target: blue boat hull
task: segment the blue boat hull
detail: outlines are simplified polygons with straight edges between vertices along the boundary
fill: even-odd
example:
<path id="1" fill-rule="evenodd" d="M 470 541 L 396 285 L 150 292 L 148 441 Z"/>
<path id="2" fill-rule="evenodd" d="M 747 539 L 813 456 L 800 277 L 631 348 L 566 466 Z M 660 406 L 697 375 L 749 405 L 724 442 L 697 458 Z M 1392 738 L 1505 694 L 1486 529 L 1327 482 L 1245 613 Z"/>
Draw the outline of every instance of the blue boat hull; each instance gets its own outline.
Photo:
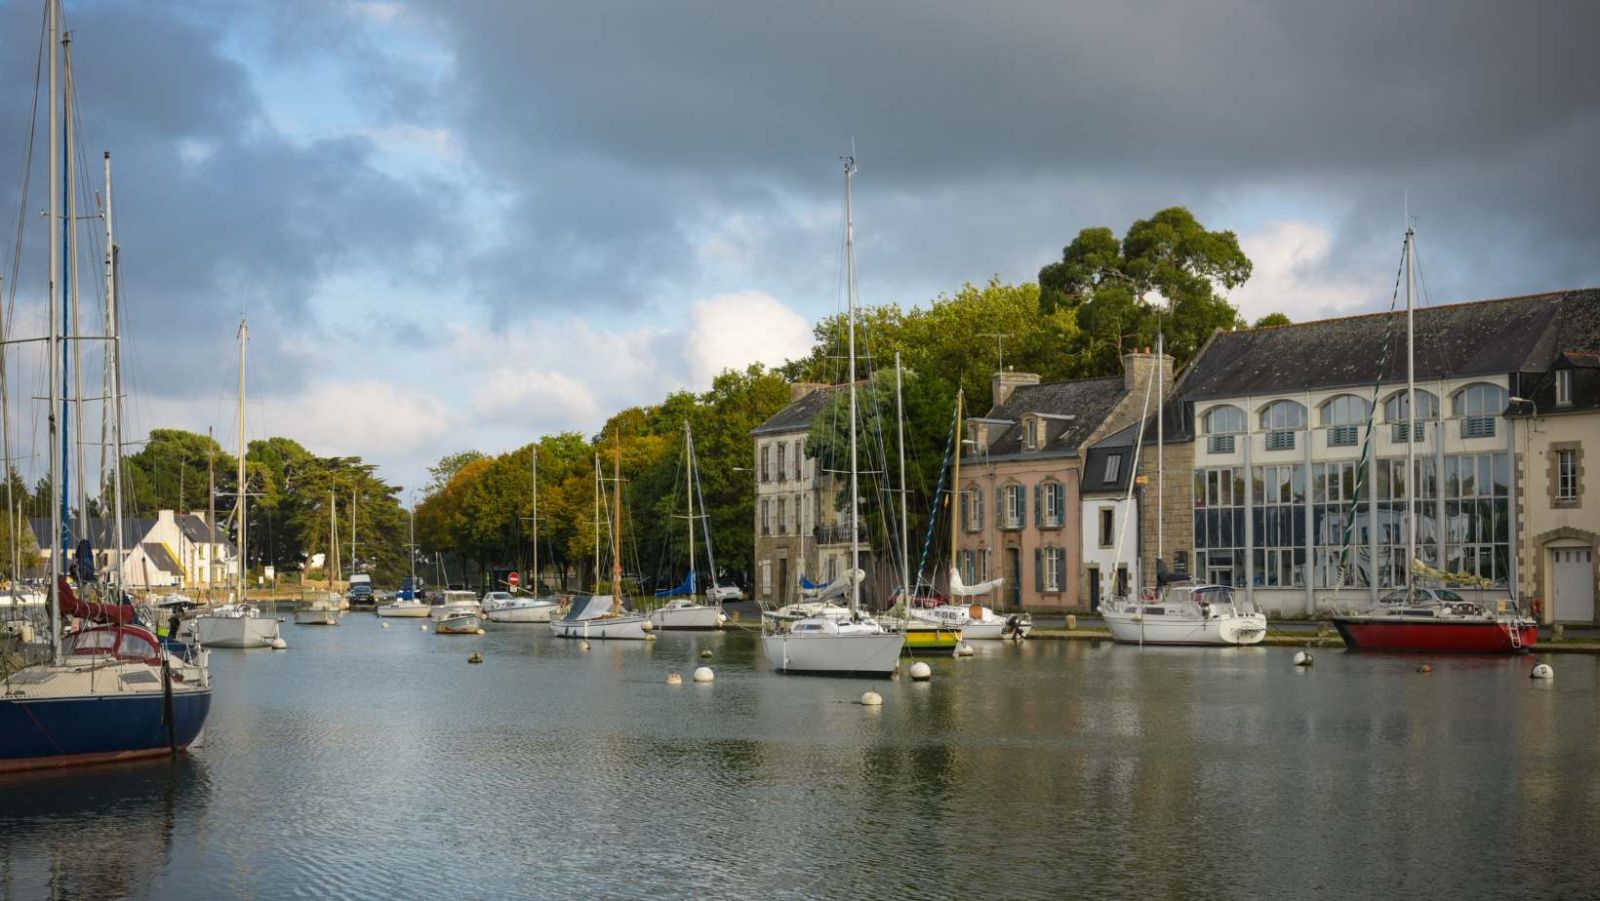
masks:
<path id="1" fill-rule="evenodd" d="M 163 696 L 157 692 L 134 695 L 57 698 L 0 698 L 0 772 L 99 763 L 170 753 L 169 731 L 163 720 Z M 182 749 L 192 743 L 203 727 L 212 701 L 210 690 L 176 693 L 173 698 L 177 745 Z"/>

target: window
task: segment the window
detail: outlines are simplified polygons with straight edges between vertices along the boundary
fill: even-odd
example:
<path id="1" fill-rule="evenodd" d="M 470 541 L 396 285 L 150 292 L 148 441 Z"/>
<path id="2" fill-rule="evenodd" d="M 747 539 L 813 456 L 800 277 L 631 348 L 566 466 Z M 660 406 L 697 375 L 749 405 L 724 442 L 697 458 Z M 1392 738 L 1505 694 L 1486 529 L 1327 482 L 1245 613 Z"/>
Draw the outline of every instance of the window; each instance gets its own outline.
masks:
<path id="1" fill-rule="evenodd" d="M 1008 530 L 1018 530 L 1022 528 L 1026 517 L 1026 488 L 1018 483 L 1003 486 L 997 490 L 997 505 L 1001 518 L 1000 528 Z"/>
<path id="2" fill-rule="evenodd" d="M 1556 450 L 1556 469 L 1557 473 L 1556 494 L 1556 503 L 1575 504 L 1578 499 L 1578 469 L 1577 450 L 1572 448 Z"/>
<path id="3" fill-rule="evenodd" d="M 1024 438 L 1025 448 L 1029 450 L 1037 449 L 1039 443 L 1037 434 L 1039 419 L 1030 416 L 1024 419 Z"/>
<path id="4" fill-rule="evenodd" d="M 970 585 L 978 582 L 975 563 L 976 553 L 970 549 L 963 549 L 958 552 L 959 568 L 964 582 Z"/>
<path id="5" fill-rule="evenodd" d="M 788 447 L 787 443 L 779 443 L 777 446 L 777 459 L 778 481 L 783 482 L 787 480 L 788 473 L 786 463 L 786 459 Z"/>
<path id="6" fill-rule="evenodd" d="M 1354 446 L 1359 443 L 1360 426 L 1365 424 L 1369 417 L 1370 409 L 1366 400 L 1357 396 L 1348 394 L 1332 398 L 1321 406 L 1321 424 L 1327 428 L 1327 443 L 1329 447 L 1343 447 Z"/>
<path id="7" fill-rule="evenodd" d="M 1065 522 L 1065 485 L 1051 478 L 1036 487 L 1036 518 L 1041 528 L 1060 528 Z"/>
<path id="8" fill-rule="evenodd" d="M 1052 593 L 1063 591 L 1066 566 L 1066 554 L 1064 549 L 1051 547 L 1035 550 L 1035 574 L 1036 588 L 1042 592 Z"/>
<path id="9" fill-rule="evenodd" d="M 1302 464 L 1255 466 L 1253 473 L 1254 506 L 1251 513 L 1254 532 L 1254 580 L 1258 587 L 1303 587 L 1305 583 L 1305 553 L 1306 467 Z"/>
<path id="10" fill-rule="evenodd" d="M 778 498 L 777 504 L 778 534 L 786 534 L 788 522 L 787 515 L 787 503 L 785 498 Z M 780 460 L 782 456 L 781 452 L 782 446 L 780 444 Z"/>
<path id="11" fill-rule="evenodd" d="M 764 498 L 761 502 L 761 534 L 766 535 L 771 535 L 770 510 L 770 501 Z"/>
<path id="12" fill-rule="evenodd" d="M 772 592 L 772 578 L 771 565 L 770 561 L 762 561 L 761 566 L 761 582 L 762 594 L 765 596 L 770 596 Z"/>
<path id="13" fill-rule="evenodd" d="M 771 445 L 763 445 L 761 449 L 760 472 L 760 481 L 764 483 L 770 481 Z"/>
<path id="14" fill-rule="evenodd" d="M 1453 396 L 1453 414 L 1461 420 L 1461 438 L 1486 438 L 1495 436 L 1497 417 L 1506 407 L 1506 392 L 1498 386 L 1486 383 L 1477 383 L 1461 389 Z"/>
<path id="15" fill-rule="evenodd" d="M 1572 373 L 1570 369 L 1562 369 L 1555 372 L 1555 404 L 1561 406 L 1572 405 Z"/>
<path id="16" fill-rule="evenodd" d="M 1098 510 L 1099 518 L 1099 547 L 1104 548 L 1110 548 L 1114 546 L 1114 507 L 1103 507 Z"/>
<path id="17" fill-rule="evenodd" d="M 961 515 L 965 531 L 976 532 L 983 529 L 983 492 L 976 484 L 961 493 Z"/>
<path id="18" fill-rule="evenodd" d="M 1229 405 L 1221 405 L 1209 409 L 1203 416 L 1203 430 L 1208 436 L 1208 449 L 1211 454 L 1232 454 L 1236 448 L 1234 434 L 1245 432 L 1245 414 L 1240 408 Z"/>
<path id="19" fill-rule="evenodd" d="M 1210 469 L 1196 469 L 1194 473 L 1195 508 L 1194 527 L 1196 577 L 1225 585 L 1243 585 L 1245 576 L 1245 533 L 1244 502 L 1245 492 L 1243 470 L 1232 467 Z"/>
<path id="20" fill-rule="evenodd" d="M 1104 479 L 1107 482 L 1113 482 L 1117 480 L 1120 474 L 1121 454 L 1110 454 L 1107 458 Z"/>
<path id="21" fill-rule="evenodd" d="M 802 440 L 798 440 L 794 443 L 793 458 L 793 476 L 796 481 L 800 481 L 803 476 L 803 460 L 804 456 L 803 449 L 804 445 Z"/>
<path id="22" fill-rule="evenodd" d="M 1358 493 L 1363 496 L 1368 492 L 1357 492 L 1361 481 L 1359 463 L 1353 462 L 1318 463 L 1312 467 L 1313 537 L 1315 541 L 1315 585 L 1322 588 L 1366 586 L 1370 564 L 1369 524 L 1365 515 L 1365 503 L 1358 504 Z"/>
<path id="23" fill-rule="evenodd" d="M 1271 403 L 1262 409 L 1260 415 L 1261 428 L 1266 432 L 1266 450 L 1293 450 L 1295 446 L 1295 433 L 1306 426 L 1306 412 L 1303 406 L 1293 401 L 1282 400 Z"/>
<path id="24" fill-rule="evenodd" d="M 1397 443 L 1405 443 L 1409 442 L 1408 393 L 1405 389 L 1391 394 L 1384 403 L 1385 420 L 1391 424 L 1391 440 Z M 1438 417 L 1439 407 L 1437 398 L 1431 393 L 1417 388 L 1415 392 L 1417 403 L 1416 425 L 1418 441 L 1425 441 L 1427 436 L 1427 422 Z"/>
<path id="25" fill-rule="evenodd" d="M 1376 571 L 1380 587 L 1402 586 L 1406 584 L 1408 541 L 1407 499 L 1408 485 L 1406 461 L 1401 458 L 1377 460 L 1377 512 L 1374 526 L 1377 531 L 1378 556 Z M 1409 489 L 1415 498 L 1417 557 L 1429 566 L 1438 567 L 1439 561 L 1437 516 L 1439 483 L 1434 458 L 1427 456 L 1417 458 L 1413 489 Z"/>
<path id="26" fill-rule="evenodd" d="M 989 580 L 990 576 L 990 567 L 991 553 L 988 548 L 984 548 L 977 551 L 977 571 L 975 581 L 971 584 L 976 584 Z"/>
<path id="27" fill-rule="evenodd" d="M 1509 496 L 1511 476 L 1509 455 L 1505 453 L 1449 455 L 1445 458 L 1444 487 L 1445 504 L 1443 527 L 1445 542 L 1445 571 L 1479 575 L 1499 585 L 1506 585 L 1510 567 L 1510 515 Z"/>

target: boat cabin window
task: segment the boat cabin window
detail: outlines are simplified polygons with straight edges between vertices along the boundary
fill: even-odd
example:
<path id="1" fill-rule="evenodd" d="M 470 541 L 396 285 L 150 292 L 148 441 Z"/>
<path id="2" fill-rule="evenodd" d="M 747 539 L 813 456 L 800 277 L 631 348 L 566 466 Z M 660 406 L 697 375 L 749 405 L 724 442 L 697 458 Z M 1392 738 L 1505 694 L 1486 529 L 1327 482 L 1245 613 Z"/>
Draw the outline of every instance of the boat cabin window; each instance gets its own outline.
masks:
<path id="1" fill-rule="evenodd" d="M 1464 598 L 1456 592 L 1440 589 L 1433 592 L 1438 598 L 1444 601 L 1454 603 L 1465 602 Z"/>
<path id="2" fill-rule="evenodd" d="M 85 654 L 108 653 L 114 649 L 116 643 L 117 635 L 113 629 L 93 629 L 87 631 L 79 632 L 72 636 L 73 641 L 68 654 Z"/>
<path id="3" fill-rule="evenodd" d="M 1157 607 L 1147 606 L 1143 608 L 1143 613 L 1147 615 L 1164 615 L 1166 612 L 1164 607 Z"/>

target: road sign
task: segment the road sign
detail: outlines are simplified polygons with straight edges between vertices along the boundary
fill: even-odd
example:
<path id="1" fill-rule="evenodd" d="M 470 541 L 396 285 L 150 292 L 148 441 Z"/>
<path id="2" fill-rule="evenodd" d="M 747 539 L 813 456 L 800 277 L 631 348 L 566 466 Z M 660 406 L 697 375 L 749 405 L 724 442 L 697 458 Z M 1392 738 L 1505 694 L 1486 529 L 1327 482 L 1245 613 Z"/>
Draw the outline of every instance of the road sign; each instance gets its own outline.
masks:
<path id="1" fill-rule="evenodd" d="M 519 572 L 513 571 L 509 573 L 507 579 L 508 583 L 513 587 L 519 586 L 521 580 Z"/>

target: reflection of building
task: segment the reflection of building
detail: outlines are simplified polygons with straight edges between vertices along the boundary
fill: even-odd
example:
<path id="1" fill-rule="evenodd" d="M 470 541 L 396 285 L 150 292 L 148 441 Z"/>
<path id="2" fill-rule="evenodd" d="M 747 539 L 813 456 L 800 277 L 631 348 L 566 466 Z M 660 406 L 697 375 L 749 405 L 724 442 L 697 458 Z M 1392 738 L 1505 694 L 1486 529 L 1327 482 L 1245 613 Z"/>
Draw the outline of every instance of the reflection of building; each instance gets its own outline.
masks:
<path id="1" fill-rule="evenodd" d="M 230 584 L 237 571 L 237 558 L 233 546 L 221 528 L 217 530 L 214 543 L 204 513 L 175 514 L 172 510 L 161 510 L 155 519 L 139 518 L 123 519 L 123 584 L 131 588 L 194 588 Z M 89 521 L 87 535 L 74 519 L 70 526 L 74 540 L 88 539 L 94 549 L 96 569 L 101 573 L 114 564 L 115 519 L 94 519 Z M 58 544 L 50 539 L 51 519 L 36 518 L 31 521 L 42 567 L 49 568 L 49 548 Z"/>
<path id="2" fill-rule="evenodd" d="M 1590 290 L 1418 309 L 1416 313 L 1416 434 L 1409 433 L 1406 399 L 1406 335 L 1404 314 L 1380 314 L 1215 334 L 1175 385 L 1166 422 L 1164 548 L 1168 562 L 1210 581 L 1244 587 L 1265 609 L 1299 614 L 1335 602 L 1362 602 L 1405 582 L 1407 449 L 1414 448 L 1418 558 L 1435 568 L 1482 577 L 1498 585 L 1531 584 L 1518 576 L 1516 511 L 1523 491 L 1544 491 L 1543 482 L 1513 481 L 1513 458 L 1527 453 L 1506 410 L 1520 379 L 1551 377 L 1559 346 L 1593 349 L 1600 343 L 1600 291 Z M 1143 560 L 1151 562 L 1156 544 L 1153 481 L 1140 492 Z M 1139 472 L 1154 474 L 1154 448 L 1146 447 Z M 1143 584 L 1153 584 L 1153 566 L 1139 568 Z M 1378 406 L 1368 435 L 1369 411 Z M 1481 596 L 1505 596 L 1504 588 Z"/>
<path id="3" fill-rule="evenodd" d="M 1517 397 L 1509 411 L 1519 424 L 1519 518 L 1525 527 L 1518 545 L 1519 589 L 1526 597 L 1539 598 L 1544 622 L 1592 624 L 1600 621 L 1596 614 L 1597 568 L 1600 564 L 1600 494 L 1594 477 L 1594 454 L 1600 453 L 1600 354 L 1593 341 L 1586 350 L 1565 350 L 1547 372 L 1525 374 L 1511 385 Z M 1578 347 L 1578 335 L 1563 335 L 1561 348 Z"/>

